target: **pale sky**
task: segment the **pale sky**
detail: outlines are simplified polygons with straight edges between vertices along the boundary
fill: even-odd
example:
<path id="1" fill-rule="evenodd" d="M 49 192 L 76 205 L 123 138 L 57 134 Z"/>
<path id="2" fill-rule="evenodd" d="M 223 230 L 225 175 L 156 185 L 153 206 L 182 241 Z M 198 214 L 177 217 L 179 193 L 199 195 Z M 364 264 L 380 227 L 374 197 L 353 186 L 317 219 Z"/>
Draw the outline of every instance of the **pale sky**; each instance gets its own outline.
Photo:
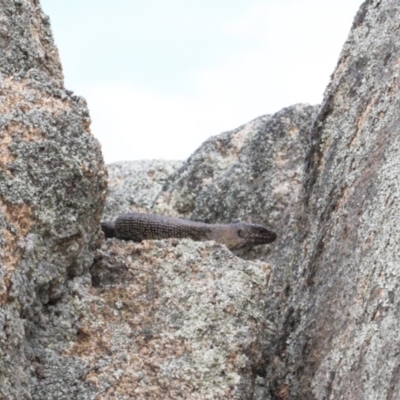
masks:
<path id="1" fill-rule="evenodd" d="M 320 103 L 354 19 L 362 0 L 97 0 L 41 0 L 43 10 L 50 18 L 53 32 L 63 65 L 66 88 L 87 99 L 92 120 L 91 131 L 100 140 L 106 162 L 143 159 L 185 159 L 208 137 L 233 129 L 263 114 L 269 114 L 296 103 Z"/>

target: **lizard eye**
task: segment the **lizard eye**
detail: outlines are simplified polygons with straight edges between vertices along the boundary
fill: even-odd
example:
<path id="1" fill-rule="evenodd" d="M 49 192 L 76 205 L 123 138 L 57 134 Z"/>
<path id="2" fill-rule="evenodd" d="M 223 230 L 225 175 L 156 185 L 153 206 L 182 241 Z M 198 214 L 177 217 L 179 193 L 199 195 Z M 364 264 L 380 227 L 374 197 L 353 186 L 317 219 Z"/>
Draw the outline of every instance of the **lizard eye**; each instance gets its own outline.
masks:
<path id="1" fill-rule="evenodd" d="M 245 238 L 245 235 L 243 230 L 241 229 L 239 229 L 238 232 L 238 236 L 242 238 Z"/>

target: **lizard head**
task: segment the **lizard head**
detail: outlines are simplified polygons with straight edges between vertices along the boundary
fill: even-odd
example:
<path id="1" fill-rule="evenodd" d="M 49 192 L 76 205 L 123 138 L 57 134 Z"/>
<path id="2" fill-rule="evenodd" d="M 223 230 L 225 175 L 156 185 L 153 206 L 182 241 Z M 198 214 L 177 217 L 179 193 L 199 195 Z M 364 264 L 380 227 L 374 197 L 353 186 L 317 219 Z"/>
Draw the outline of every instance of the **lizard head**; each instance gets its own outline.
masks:
<path id="1" fill-rule="evenodd" d="M 236 223 L 234 225 L 236 230 L 236 234 L 238 238 L 236 248 L 266 244 L 275 241 L 277 237 L 276 233 L 269 230 L 265 227 L 261 225 L 257 224 L 245 223 Z"/>

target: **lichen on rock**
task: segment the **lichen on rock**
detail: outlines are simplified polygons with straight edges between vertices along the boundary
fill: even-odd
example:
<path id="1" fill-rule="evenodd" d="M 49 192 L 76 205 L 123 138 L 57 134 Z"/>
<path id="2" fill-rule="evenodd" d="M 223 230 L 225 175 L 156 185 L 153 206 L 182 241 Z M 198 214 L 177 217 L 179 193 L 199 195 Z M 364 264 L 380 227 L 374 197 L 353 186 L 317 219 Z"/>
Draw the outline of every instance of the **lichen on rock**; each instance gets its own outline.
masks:
<path id="1" fill-rule="evenodd" d="M 0 247 L 0 392 L 4 399 L 31 399 L 38 376 L 34 368 L 45 358 L 46 348 L 54 342 L 61 329 L 51 326 L 58 318 L 48 318 L 46 311 L 50 305 L 70 296 L 68 282 L 76 276 L 87 274 L 100 238 L 99 224 L 106 193 L 106 171 L 99 144 L 90 131 L 90 118 L 85 100 L 64 89 L 62 72 L 57 50 L 54 45 L 48 19 L 42 12 L 37 1 L 6 0 L 0 3 Z M 65 335 L 75 334 L 74 329 L 66 329 Z M 70 325 L 79 319 L 79 314 L 71 318 Z M 55 351 L 53 357 L 61 357 Z"/>
<path id="2" fill-rule="evenodd" d="M 400 6 L 391 0 L 367 0 L 360 8 L 325 95 L 324 100 L 310 131 L 310 147 L 307 151 L 302 220 L 305 236 L 297 260 L 297 269 L 291 280 L 288 305 L 282 324 L 282 334 L 275 349 L 275 358 L 266 371 L 271 376 L 271 390 L 276 395 L 281 392 L 288 394 L 283 398 L 348 399 L 398 399 L 400 390 L 399 375 L 400 358 L 397 350 L 399 343 L 399 300 L 397 287 L 400 277 L 400 236 L 397 222 L 400 212 L 398 197 L 400 168 L 399 157 L 400 144 L 399 127 L 400 120 L 399 49 L 400 32 L 398 28 Z"/>
<path id="3" fill-rule="evenodd" d="M 139 160 L 141 161 L 117 162 L 108 165 L 108 193 L 103 214 L 103 220 L 110 221 L 114 221 L 118 216 L 128 212 L 150 212 L 158 195 L 169 176 L 173 174 L 181 165 L 182 161 L 146 160 Z"/>
<path id="4" fill-rule="evenodd" d="M 185 240 L 146 241 L 140 244 L 113 239 L 104 243 L 91 270 L 94 287 L 91 291 L 90 307 L 94 316 L 82 320 L 84 327 L 84 340 L 76 342 L 67 354 L 89 359 L 91 365 L 104 365 L 100 370 L 94 367 L 89 373 L 87 379 L 103 384 L 104 391 L 99 398 L 116 398 L 120 395 L 139 399 L 172 398 L 199 399 L 207 398 L 220 399 L 249 399 L 254 391 L 255 371 L 263 369 L 263 344 L 268 333 L 264 325 L 265 294 L 270 276 L 270 266 L 262 262 L 246 262 L 236 257 L 223 246 L 211 242 L 201 243 Z"/>
<path id="5" fill-rule="evenodd" d="M 261 222 L 277 231 L 278 242 L 234 254 L 218 243 L 174 239 L 136 243 L 103 239 L 99 226 L 106 195 L 106 171 L 97 140 L 92 136 L 86 102 L 63 88 L 62 71 L 47 19 L 35 0 L 5 0 L 0 3 L 0 397 L 7 399 L 217 399 L 397 399 L 399 391 L 399 302 L 397 291 L 399 272 L 399 148 L 399 6 L 390 0 L 367 0 L 360 8 L 321 107 L 297 104 L 270 116 L 262 116 L 235 130 L 209 139 L 183 164 L 154 161 L 116 164 L 110 168 L 111 192 L 105 214 L 108 219 L 126 211 L 151 211 L 209 222 Z"/>

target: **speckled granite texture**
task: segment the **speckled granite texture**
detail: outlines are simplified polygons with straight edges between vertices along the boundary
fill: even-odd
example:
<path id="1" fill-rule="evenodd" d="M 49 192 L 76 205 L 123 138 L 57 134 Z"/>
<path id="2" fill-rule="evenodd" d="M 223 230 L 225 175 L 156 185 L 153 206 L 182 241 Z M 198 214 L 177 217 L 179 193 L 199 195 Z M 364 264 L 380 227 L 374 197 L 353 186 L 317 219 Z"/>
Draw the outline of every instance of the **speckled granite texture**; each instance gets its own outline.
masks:
<path id="1" fill-rule="evenodd" d="M 400 296 L 398 288 L 400 277 L 400 233 L 398 226 L 400 211 L 400 129 L 400 48 L 400 3 L 390 0 L 368 0 L 360 8 L 329 85 L 322 105 L 311 130 L 310 147 L 306 159 L 306 179 L 304 185 L 304 207 L 299 219 L 304 235 L 295 273 L 287 290 L 290 298 L 283 322 L 282 336 L 276 348 L 274 362 L 270 364 L 267 372 L 275 387 L 274 393 L 281 393 L 281 399 L 398 399 L 400 391 Z"/>
<path id="2" fill-rule="evenodd" d="M 82 340 L 76 342 L 68 352 L 69 357 L 75 355 L 87 360 L 93 366 L 86 379 L 104 390 L 99 399 L 133 398 L 138 399 L 162 398 L 169 399 L 249 399 L 254 390 L 256 371 L 264 369 L 263 345 L 268 334 L 264 320 L 265 298 L 270 276 L 270 265 L 259 261 L 249 262 L 238 259 L 227 249 L 211 242 L 201 243 L 185 240 L 146 241 L 140 244 L 112 239 L 103 245 L 91 270 L 94 286 L 90 291 L 90 309 L 92 314 L 83 320 Z"/>
<path id="3" fill-rule="evenodd" d="M 108 193 L 103 214 L 103 220 L 112 221 L 116 219 L 119 215 L 129 212 L 148 212 L 152 209 L 153 205 L 163 186 L 167 178 L 181 166 L 182 161 L 144 160 L 134 161 L 116 162 L 108 165 Z"/>
<path id="4" fill-rule="evenodd" d="M 61 68 L 48 23 L 36 0 L 2 0 L 0 10 L 0 399 L 228 399 L 246 400 L 335 399 L 397 399 L 400 391 L 399 236 L 400 114 L 399 78 L 400 6 L 392 0 L 366 0 L 357 15 L 321 107 L 295 105 L 270 116 L 262 116 L 236 129 L 210 139 L 183 164 L 163 162 L 118 164 L 110 169 L 110 193 L 105 214 L 111 218 L 122 208 L 156 212 L 212 222 L 246 221 L 263 223 L 277 231 L 279 238 L 274 244 L 235 254 L 215 242 L 196 243 L 189 240 L 146 241 L 141 244 L 102 239 L 99 226 L 106 195 L 106 172 L 98 144 L 89 131 L 90 120 L 84 100 L 63 89 Z"/>
<path id="5" fill-rule="evenodd" d="M 59 56 L 53 42 L 48 19 L 42 12 L 37 1 L 19 0 L 5 0 L 0 2 L 0 396 L 4 399 L 31 399 L 42 376 L 42 369 L 49 358 L 61 367 L 51 372 L 61 379 L 67 364 L 60 354 L 66 340 L 75 338 L 80 315 L 74 304 L 57 315 L 52 314 L 51 307 L 58 302 L 65 304 L 72 300 L 72 281 L 86 274 L 93 262 L 94 252 L 102 237 L 99 225 L 106 192 L 106 171 L 98 142 L 90 133 L 90 118 L 85 100 L 65 90 Z M 68 370 L 72 380 L 80 378 L 81 370 L 75 367 Z M 49 398 L 61 398 L 50 385 L 47 389 Z M 67 375 L 63 387 L 69 381 Z"/>

